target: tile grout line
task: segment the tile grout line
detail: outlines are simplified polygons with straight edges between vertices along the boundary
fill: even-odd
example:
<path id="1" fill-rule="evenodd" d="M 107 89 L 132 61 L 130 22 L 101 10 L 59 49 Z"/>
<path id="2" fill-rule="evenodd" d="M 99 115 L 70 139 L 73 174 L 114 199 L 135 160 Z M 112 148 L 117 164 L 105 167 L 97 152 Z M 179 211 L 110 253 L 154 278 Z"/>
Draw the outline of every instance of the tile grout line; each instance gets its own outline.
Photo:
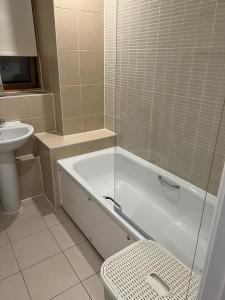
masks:
<path id="1" fill-rule="evenodd" d="M 12 249 L 13 253 L 19 269 L 18 271 L 0 280 L 0 282 L 10 277 L 20 273 L 23 279 L 26 289 L 31 300 L 32 300 L 29 290 L 24 277 L 23 275 L 23 271 L 27 270 L 39 264 L 40 263 L 45 261 L 62 253 L 71 268 L 73 272 L 77 277 L 79 281 L 78 283 L 65 290 L 51 298 L 49 299 L 53 299 L 58 296 L 71 289 L 79 284 L 81 284 L 85 290 L 87 294 L 90 299 L 93 299 L 85 287 L 83 283 L 85 281 L 99 273 L 99 271 L 96 272 L 86 278 L 82 280 L 80 278 L 71 264 L 66 256 L 64 252 L 85 242 L 89 242 L 85 236 L 84 234 L 84 240 L 68 248 L 64 249 L 63 250 L 54 236 L 51 231 L 51 228 L 62 224 L 71 221 L 76 226 L 73 221 L 69 220 L 71 219 L 66 219 L 62 221 L 59 221 L 59 223 L 49 226 L 40 212 L 36 206 L 29 211 L 18 217 L 21 217 L 28 214 L 33 212 L 33 211 L 37 212 L 43 221 L 46 227 L 42 230 L 35 232 L 17 240 L 13 241 L 12 242 L 7 231 L 5 223 L 3 221 L 2 224 L 9 241 L 10 242 L 0 247 L 1 248 L 5 246 L 10 245 Z M 39 261 L 25 268 L 20 269 L 22 268 L 20 266 L 13 247 L 13 244 L 17 242 L 27 238 L 35 235 L 44 231 L 48 231 L 58 246 L 60 251 L 57 253 Z M 52 212 L 54 213 L 54 206 Z"/>
<path id="2" fill-rule="evenodd" d="M 40 263 L 41 263 L 60 254 L 61 253 L 62 253 L 61 249 L 60 248 L 60 252 L 57 253 L 41 260 L 31 265 L 21 269 L 19 265 L 19 267 L 21 272 L 25 271 L 39 264 Z"/>
<path id="3" fill-rule="evenodd" d="M 74 273 L 77 277 L 79 281 L 76 285 L 73 286 L 66 290 L 65 290 L 59 294 L 55 296 L 52 298 L 50 299 L 53 299 L 57 296 L 62 294 L 68 290 L 81 283 L 82 285 L 82 282 L 79 277 L 78 275 L 69 261 L 64 252 L 63 250 L 62 253 L 64 257 L 68 263 Z M 58 242 L 55 238 L 51 231 L 52 230 L 49 230 L 52 236 L 60 248 L 61 250 L 61 248 Z M 76 246 L 75 244 L 73 247 Z M 72 248 L 71 246 L 70 250 Z"/>
<path id="4" fill-rule="evenodd" d="M 38 264 L 43 261 L 62 253 L 61 247 L 57 244 L 59 247 L 60 252 L 36 263 L 24 269 L 21 269 L 13 247 L 13 243 L 20 241 L 26 238 L 47 230 L 50 234 L 52 237 L 52 234 L 44 219 L 39 210 L 35 207 L 28 212 L 27 212 L 20 216 L 26 215 L 32 212 L 32 211 L 36 211 L 43 221 L 46 226 L 46 228 L 42 230 L 29 235 L 25 237 L 15 241 L 11 241 L 11 240 L 7 231 L 7 229 L 3 219 L 2 220 L 2 224 L 9 241 L 10 242 L 5 245 L 0 247 L 0 248 L 5 246 L 10 245 L 12 249 L 13 253 L 19 269 L 18 272 L 16 272 L 0 280 L 0 282 L 10 277 L 20 273 L 24 282 L 26 289 L 31 300 L 32 300 L 30 293 L 23 275 L 22 271 L 23 271 Z M 38 197 L 40 196 L 35 196 L 37 197 L 32 197 L 31 199 Z M 54 212 L 54 207 L 53 210 Z M 56 225 L 58 225 L 57 223 Z"/>
<path id="5" fill-rule="evenodd" d="M 81 115 L 82 131 L 84 131 L 84 113 L 83 115 L 84 110 L 83 95 L 81 83 L 82 83 L 81 68 L 81 64 L 80 41 L 80 19 L 79 12 L 77 8 L 77 6 L 75 10 L 76 19 L 77 35 L 77 39 L 78 55 L 78 59 L 79 63 L 78 67 L 79 79 L 79 91 L 80 95 L 81 109 Z"/>
<path id="6" fill-rule="evenodd" d="M 0 249 L 10 244 L 10 242 L 5 243 L 7 244 L 0 245 Z M 4 231 L 5 231 L 5 230 L 4 229 Z"/>
<path id="7" fill-rule="evenodd" d="M 8 237 L 9 241 L 10 242 L 6 245 L 10 245 L 13 251 L 14 256 L 15 258 L 19 269 L 18 272 L 16 272 L 0 280 L 0 282 L 10 277 L 20 273 L 22 277 L 28 293 L 31 300 L 32 300 L 30 293 L 23 275 L 23 271 L 27 270 L 35 266 L 36 265 L 58 255 L 62 253 L 66 259 L 68 261 L 60 246 L 54 237 L 46 223 L 46 229 L 40 232 L 46 231 L 47 230 L 53 238 L 57 244 L 59 248 L 60 251 L 57 253 L 35 263 L 25 268 L 21 269 L 13 247 L 12 243 L 9 238 L 7 231 L 6 233 Z M 73 268 L 72 269 L 72 271 L 76 274 L 79 281 L 77 284 L 69 288 L 70 289 L 75 286 L 81 283 L 81 281 L 77 274 L 76 273 Z M 30 235 L 28 236 L 31 236 L 37 234 L 35 233 Z M 44 222 L 45 222 L 42 216 L 41 216 Z M 71 265 L 69 262 L 70 267 Z M 64 290 L 62 293 L 65 292 Z M 57 224 L 55 225 L 60 225 L 58 224 Z M 74 244 L 73 248 L 75 246 Z M 59 295 L 54 296 L 55 297 Z M 4 227 L 4 224 L 3 225 Z"/>
<path id="8" fill-rule="evenodd" d="M 84 285 L 82 281 L 81 284 L 90 298 L 92 300 L 94 300 L 91 296 L 90 294 Z"/>
<path id="9" fill-rule="evenodd" d="M 72 289 L 80 284 L 81 284 L 84 289 L 86 292 L 89 298 L 93 300 L 93 299 L 84 285 L 83 282 L 98 274 L 100 272 L 97 272 L 89 276 L 82 281 L 81 281 L 74 285 L 62 292 L 51 298 L 50 299 L 50 300 L 54 299 L 60 295 L 61 295 L 66 292 Z"/>
<path id="10" fill-rule="evenodd" d="M 75 245 L 68 248 L 69 249 L 62 250 L 62 252 L 65 258 L 69 264 L 75 274 L 79 280 L 79 281 L 80 282 L 75 285 L 64 291 L 50 299 L 50 300 L 56 298 L 54 297 L 58 296 L 71 289 L 75 286 L 79 284 L 81 284 L 85 290 L 90 299 L 93 300 L 93 299 L 87 290 L 83 283 L 83 281 L 84 281 L 97 274 L 98 272 L 95 273 L 88 277 L 82 281 L 81 280 L 80 278 L 69 261 L 64 252 L 65 251 L 70 249 L 86 241 L 83 241 Z M 52 233 L 50 229 L 48 228 L 52 236 L 60 248 L 61 250 L 61 248 L 59 244 Z M 44 222 L 46 221 L 43 218 Z M 46 226 L 48 227 L 47 223 Z M 59 225 L 58 223 L 57 225 Z"/>
<path id="11" fill-rule="evenodd" d="M 30 237 L 39 233 L 46 231 L 48 228 L 47 228 L 40 230 L 31 234 L 27 235 L 22 238 L 20 238 L 16 240 L 12 240 L 11 243 L 13 244 L 18 242 L 22 240 Z"/>
<path id="12" fill-rule="evenodd" d="M 50 230 L 50 228 L 64 223 L 68 221 L 67 219 L 66 219 L 62 221 L 58 221 L 60 222 L 53 225 L 49 226 L 45 220 L 40 211 L 37 207 L 35 207 L 30 210 L 31 211 L 25 212 L 25 213 L 21 215 L 17 215 L 18 217 L 22 217 L 27 215 L 33 212 L 37 212 L 37 213 L 42 219 L 46 227 L 43 229 L 36 231 L 33 233 L 27 235 L 18 239 L 14 240 L 11 241 L 11 240 L 7 231 L 7 226 L 5 224 L 3 218 L 2 220 L 2 224 L 6 233 L 8 237 L 9 243 L 8 243 L 4 245 L 0 246 L 0 248 L 5 246 L 11 242 L 12 243 L 16 243 L 14 242 L 20 241 L 26 238 L 44 231 L 48 229 Z M 54 208 L 53 206 L 52 208 L 52 212 L 55 213 Z M 45 194 L 40 196 L 44 196 L 46 200 Z M 30 198 L 26 199 L 27 200 Z M 38 195 L 37 197 L 39 197 Z M 34 198 L 36 198 L 35 196 Z M 61 250 L 61 247 L 60 248 Z"/>
<path id="13" fill-rule="evenodd" d="M 101 271 L 97 272 L 94 274 L 88 277 L 82 281 L 81 282 L 82 285 L 85 290 L 90 298 L 93 300 L 94 300 L 91 295 L 87 289 L 84 284 L 84 280 L 85 281 L 98 274 L 98 273 Z"/>
<path id="14" fill-rule="evenodd" d="M 48 300 L 50 300 L 54 299 L 59 296 L 66 292 L 79 285 L 80 284 L 82 283 L 80 282 L 78 282 L 78 283 L 70 287 L 62 292 L 61 292 L 53 297 Z"/>
<path id="15" fill-rule="evenodd" d="M 79 277 L 74 268 L 68 259 L 64 252 L 65 251 L 62 251 L 68 262 L 69 263 L 73 270 L 76 274 L 81 283 L 86 280 L 95 275 L 98 273 L 100 272 L 98 271 L 96 272 L 84 279 L 83 280 Z M 74 248 L 72 247 L 68 249 Z M 64 250 L 66 251 L 69 249 Z"/>
<path id="16" fill-rule="evenodd" d="M 18 271 L 1 279 L 0 278 L 0 283 L 6 279 L 10 278 L 10 277 L 15 275 L 21 273 L 20 268 Z"/>
<path id="17" fill-rule="evenodd" d="M 32 300 L 30 292 L 27 285 L 24 277 L 22 272 L 20 268 L 20 266 L 18 262 L 18 260 L 15 253 L 14 249 L 8 234 L 7 230 L 6 229 L 6 233 L 10 242 L 10 245 L 11 247 L 15 258 L 19 269 L 19 272 L 16 273 L 20 273 L 22 277 L 24 283 L 28 294 L 31 300 Z M 4 223 L 3 225 L 5 226 Z"/>

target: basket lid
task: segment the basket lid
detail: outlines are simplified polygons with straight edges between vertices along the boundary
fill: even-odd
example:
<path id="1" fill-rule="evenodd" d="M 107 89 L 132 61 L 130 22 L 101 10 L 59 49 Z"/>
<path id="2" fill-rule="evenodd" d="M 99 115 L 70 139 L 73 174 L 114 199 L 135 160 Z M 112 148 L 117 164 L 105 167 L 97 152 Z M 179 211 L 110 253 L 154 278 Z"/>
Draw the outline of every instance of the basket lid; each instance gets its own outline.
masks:
<path id="1" fill-rule="evenodd" d="M 200 281 L 199 275 L 193 272 L 166 249 L 154 241 L 148 240 L 144 240 L 135 243 L 114 255 L 105 261 L 101 270 L 101 277 L 106 290 L 112 294 L 115 299 L 128 300 L 141 300 L 145 299 L 154 300 L 196 300 Z"/>

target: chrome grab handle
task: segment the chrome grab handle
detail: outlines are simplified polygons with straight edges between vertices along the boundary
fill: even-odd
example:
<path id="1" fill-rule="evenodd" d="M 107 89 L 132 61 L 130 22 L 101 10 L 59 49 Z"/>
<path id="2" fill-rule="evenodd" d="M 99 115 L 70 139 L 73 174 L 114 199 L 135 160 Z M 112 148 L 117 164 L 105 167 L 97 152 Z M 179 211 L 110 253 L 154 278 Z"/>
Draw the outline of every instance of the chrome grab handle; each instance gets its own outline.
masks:
<path id="1" fill-rule="evenodd" d="M 160 175 L 158 175 L 158 178 L 161 183 L 166 185 L 170 188 L 175 190 L 180 189 L 180 186 L 176 184 L 173 184 L 167 181 L 167 179 L 166 179 Z"/>

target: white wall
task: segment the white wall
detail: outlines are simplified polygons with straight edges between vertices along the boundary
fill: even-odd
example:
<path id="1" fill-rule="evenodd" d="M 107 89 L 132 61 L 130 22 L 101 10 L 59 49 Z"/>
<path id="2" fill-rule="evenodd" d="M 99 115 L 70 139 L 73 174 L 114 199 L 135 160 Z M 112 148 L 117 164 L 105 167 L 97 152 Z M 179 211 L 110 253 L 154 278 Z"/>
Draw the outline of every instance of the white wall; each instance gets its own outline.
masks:
<path id="1" fill-rule="evenodd" d="M 0 56 L 37 56 L 37 51 L 35 35 L 33 16 L 32 11 L 31 0 L 0 0 Z"/>

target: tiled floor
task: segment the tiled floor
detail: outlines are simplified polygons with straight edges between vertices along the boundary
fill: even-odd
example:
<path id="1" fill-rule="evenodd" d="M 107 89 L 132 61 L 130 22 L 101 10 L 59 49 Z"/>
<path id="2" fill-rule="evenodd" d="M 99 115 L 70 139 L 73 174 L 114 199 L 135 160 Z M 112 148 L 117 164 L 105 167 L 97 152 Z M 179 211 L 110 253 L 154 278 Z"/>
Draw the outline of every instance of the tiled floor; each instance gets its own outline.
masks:
<path id="1" fill-rule="evenodd" d="M 96 251 L 62 209 L 55 211 L 43 195 L 35 198 L 24 201 L 22 211 L 16 216 L 8 216 L 1 213 L 0 218 L 0 298 L 6 300 L 46 300 L 50 299 L 61 300 L 103 300 L 104 298 L 102 285 L 99 279 L 99 272 L 103 260 Z"/>

